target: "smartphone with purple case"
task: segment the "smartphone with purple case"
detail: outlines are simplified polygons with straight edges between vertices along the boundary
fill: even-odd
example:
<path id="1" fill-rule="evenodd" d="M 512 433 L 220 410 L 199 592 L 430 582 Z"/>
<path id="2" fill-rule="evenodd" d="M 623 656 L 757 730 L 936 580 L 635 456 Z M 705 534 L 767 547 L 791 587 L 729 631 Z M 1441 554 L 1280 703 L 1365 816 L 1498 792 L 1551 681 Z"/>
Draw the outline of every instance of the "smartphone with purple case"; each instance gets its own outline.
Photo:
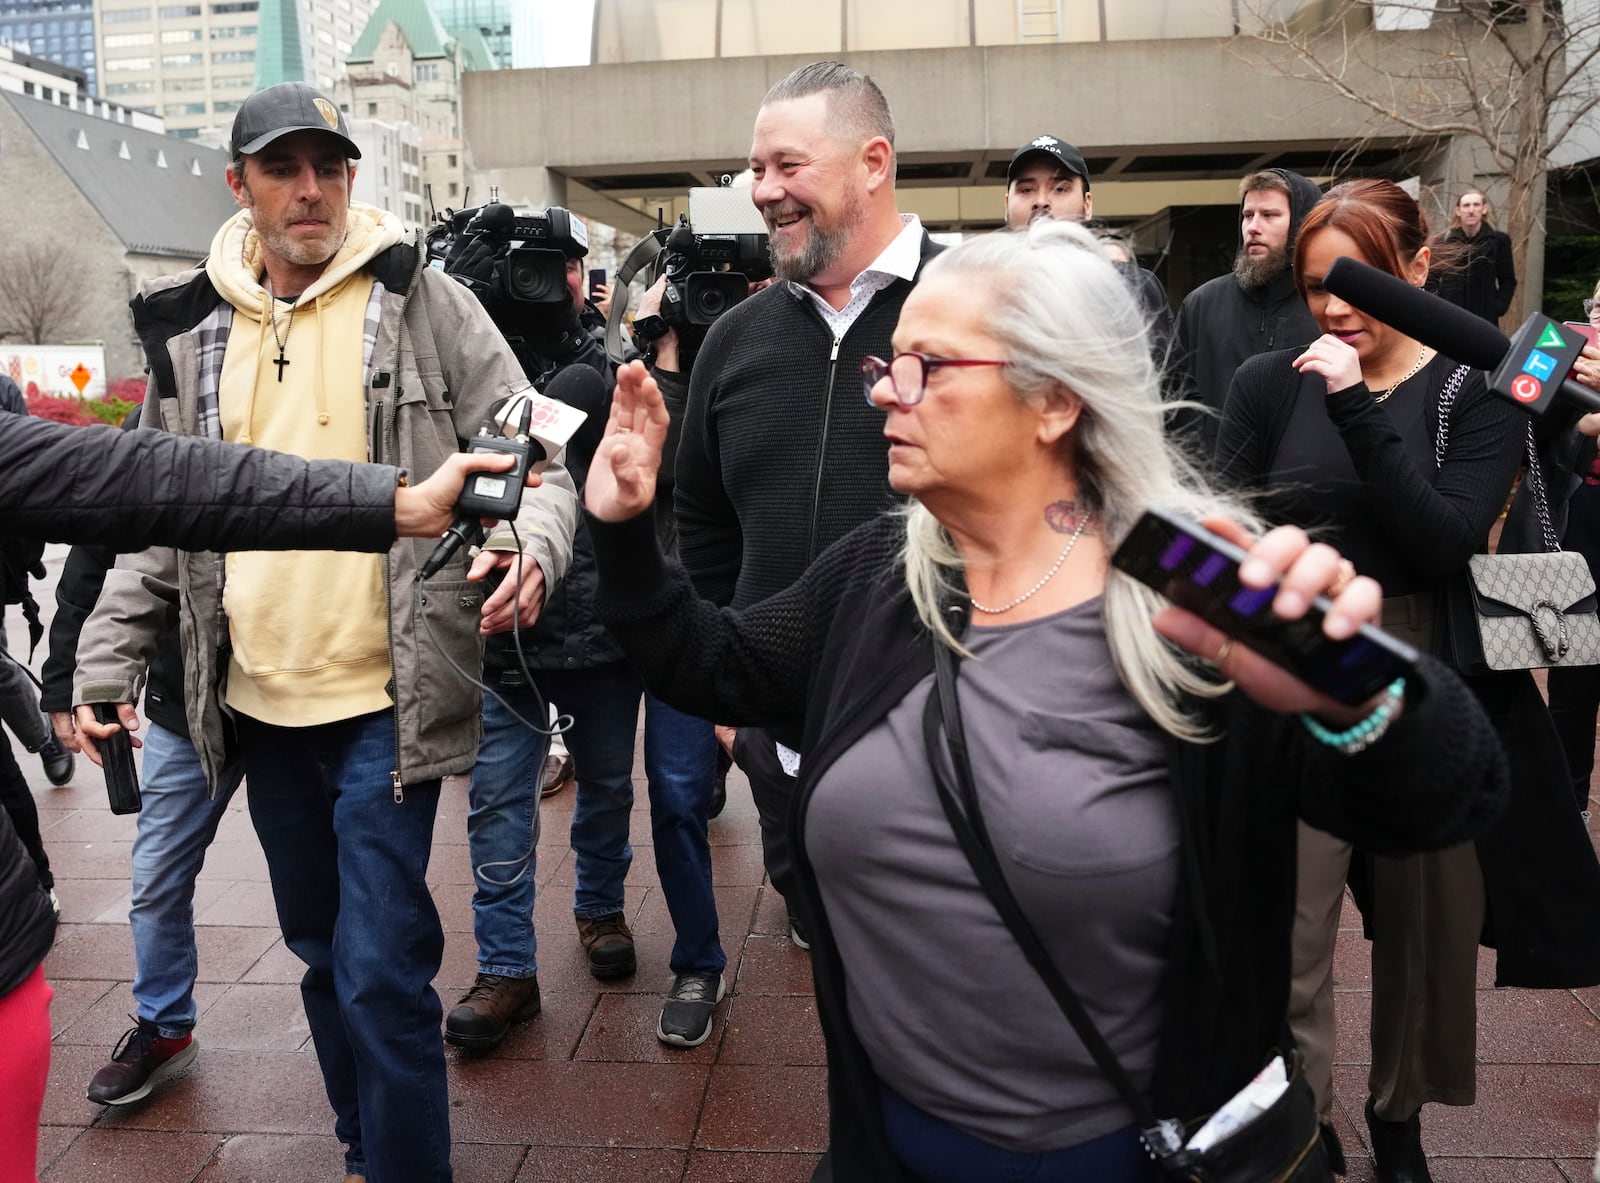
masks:
<path id="1" fill-rule="evenodd" d="M 1270 608 L 1278 586 L 1260 589 L 1243 587 L 1238 580 L 1238 568 L 1246 556 L 1240 548 L 1197 524 L 1165 511 L 1147 510 L 1111 557 L 1114 565 L 1330 697 L 1351 706 L 1365 702 L 1398 678 L 1410 674 L 1418 654 L 1412 647 L 1369 625 L 1345 641 L 1325 636 L 1321 628 L 1331 602 L 1319 595 L 1302 618 L 1291 622 L 1277 617 Z"/>

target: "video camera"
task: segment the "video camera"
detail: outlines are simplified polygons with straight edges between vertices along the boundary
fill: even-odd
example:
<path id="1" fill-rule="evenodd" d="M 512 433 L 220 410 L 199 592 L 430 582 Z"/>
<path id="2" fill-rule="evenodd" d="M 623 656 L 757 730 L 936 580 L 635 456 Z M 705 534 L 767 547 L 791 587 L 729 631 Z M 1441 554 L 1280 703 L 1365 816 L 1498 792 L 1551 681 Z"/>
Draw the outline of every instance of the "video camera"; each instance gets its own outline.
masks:
<path id="1" fill-rule="evenodd" d="M 661 315 L 682 337 L 698 331 L 700 335 L 723 314 L 747 297 L 750 283 L 772 276 L 766 233 L 698 233 L 685 215 L 666 237 L 661 268 L 668 280 L 663 294 Z"/>
<path id="2" fill-rule="evenodd" d="M 660 227 L 642 240 L 618 271 L 607 334 L 607 350 L 614 360 L 622 361 L 620 331 L 627 304 L 628 285 L 635 275 L 644 272 L 647 286 L 666 275 L 660 316 L 677 334 L 685 359 L 693 359 L 710 325 L 748 296 L 751 283 L 772 277 L 765 221 L 751 201 L 749 189 L 729 187 L 727 176 L 722 187 L 693 187 L 689 193 L 689 210 L 673 227 Z"/>
<path id="3" fill-rule="evenodd" d="M 564 208 L 554 206 L 536 214 L 518 214 L 510 205 L 497 201 L 476 208 L 446 213 L 428 235 L 429 260 L 475 293 L 491 309 L 501 300 L 509 299 L 535 305 L 558 306 L 571 302 L 566 276 L 567 260 L 588 255 L 587 229 L 582 220 Z"/>

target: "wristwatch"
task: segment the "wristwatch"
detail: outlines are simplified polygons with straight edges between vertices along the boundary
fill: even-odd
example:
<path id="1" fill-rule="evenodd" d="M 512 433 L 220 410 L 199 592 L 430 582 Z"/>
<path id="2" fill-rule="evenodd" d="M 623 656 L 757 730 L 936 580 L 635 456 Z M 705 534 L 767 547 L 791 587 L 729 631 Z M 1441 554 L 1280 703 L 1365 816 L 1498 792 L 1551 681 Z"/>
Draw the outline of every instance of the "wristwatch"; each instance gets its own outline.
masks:
<path id="1" fill-rule="evenodd" d="M 651 314 L 636 318 L 633 322 L 631 332 L 635 342 L 641 347 L 660 338 L 671 330 L 671 326 L 659 315 Z"/>

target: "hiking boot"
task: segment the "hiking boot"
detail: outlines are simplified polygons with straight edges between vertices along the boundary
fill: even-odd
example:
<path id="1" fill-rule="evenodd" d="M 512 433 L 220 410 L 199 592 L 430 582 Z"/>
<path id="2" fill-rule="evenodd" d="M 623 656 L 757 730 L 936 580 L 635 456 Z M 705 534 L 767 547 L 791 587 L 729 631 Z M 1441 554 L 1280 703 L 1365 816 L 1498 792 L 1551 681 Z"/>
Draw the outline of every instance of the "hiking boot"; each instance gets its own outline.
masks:
<path id="1" fill-rule="evenodd" d="M 634 974 L 636 967 L 636 961 L 633 936 L 621 913 L 617 912 L 591 919 L 577 918 L 577 928 L 581 943 L 587 953 L 592 976 L 604 980 L 624 977 Z"/>
<path id="2" fill-rule="evenodd" d="M 559 756 L 549 755 L 544 762 L 542 779 L 541 798 L 552 796 L 562 791 L 574 779 L 574 764 L 570 755 Z"/>
<path id="3" fill-rule="evenodd" d="M 141 1019 L 135 1019 L 136 1026 L 126 1032 L 114 1050 L 112 1061 L 96 1072 L 87 1089 L 87 1100 L 104 1105 L 126 1105 L 142 1100 L 157 1086 L 178 1073 L 192 1062 L 198 1053 L 198 1044 L 191 1033 L 177 1039 L 161 1037 L 155 1024 Z"/>
<path id="4" fill-rule="evenodd" d="M 513 1024 L 536 1016 L 542 1007 L 537 977 L 517 978 L 479 972 L 473 985 L 461 998 L 445 1020 L 444 1035 L 445 1042 L 474 1051 L 489 1051 L 502 1040 Z"/>
<path id="5" fill-rule="evenodd" d="M 42 761 L 45 773 L 52 785 L 59 787 L 66 785 L 71 779 L 74 771 L 75 761 L 72 752 L 65 748 L 55 736 L 51 735 L 36 751 Z"/>
<path id="6" fill-rule="evenodd" d="M 725 979 L 721 973 L 690 972 L 677 975 L 663 1007 L 658 1025 L 658 1037 L 662 1042 L 678 1047 L 695 1047 L 705 1042 L 711 1031 L 714 1010 L 725 994 Z"/>

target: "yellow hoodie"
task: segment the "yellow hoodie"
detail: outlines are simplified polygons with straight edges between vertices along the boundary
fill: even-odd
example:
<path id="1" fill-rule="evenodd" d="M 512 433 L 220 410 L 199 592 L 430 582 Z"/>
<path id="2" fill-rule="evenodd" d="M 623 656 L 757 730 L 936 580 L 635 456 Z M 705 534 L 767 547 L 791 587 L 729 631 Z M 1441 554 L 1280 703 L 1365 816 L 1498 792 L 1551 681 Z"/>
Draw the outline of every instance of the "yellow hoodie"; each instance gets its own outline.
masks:
<path id="1" fill-rule="evenodd" d="M 317 459 L 368 460 L 364 343 L 366 311 L 373 285 L 365 266 L 375 255 L 405 238 L 404 226 L 392 214 L 352 202 L 343 246 L 295 303 L 291 325 L 288 303 L 277 302 L 275 339 L 264 280 L 262 249 L 248 209 L 234 216 L 217 232 L 205 267 L 213 285 L 235 309 L 218 386 L 223 438 Z M 232 644 L 225 699 L 232 709 L 279 726 L 312 726 L 388 709 L 391 672 L 381 554 L 288 551 L 228 553 L 223 603 Z M 277 339 L 282 339 L 288 365 L 279 368 Z"/>

